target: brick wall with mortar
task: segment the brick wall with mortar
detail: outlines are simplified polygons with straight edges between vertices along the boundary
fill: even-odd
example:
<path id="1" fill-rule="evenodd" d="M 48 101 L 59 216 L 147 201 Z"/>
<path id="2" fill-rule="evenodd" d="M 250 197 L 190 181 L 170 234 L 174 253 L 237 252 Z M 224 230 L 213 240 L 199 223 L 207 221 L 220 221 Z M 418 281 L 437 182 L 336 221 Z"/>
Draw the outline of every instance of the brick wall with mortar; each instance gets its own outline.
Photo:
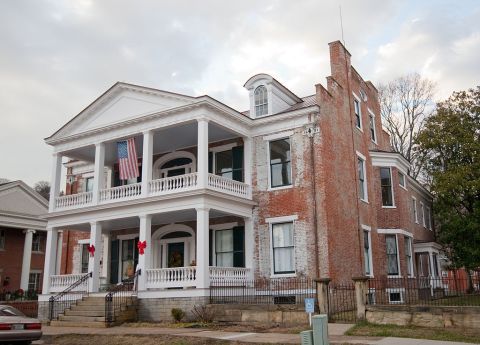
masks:
<path id="1" fill-rule="evenodd" d="M 19 289 L 20 285 L 22 269 L 23 257 L 25 235 L 22 229 L 6 228 L 0 228 L 1 230 L 5 230 L 5 248 L 0 251 L 0 292 L 7 291 L 13 292 Z M 44 255 L 46 239 L 45 233 L 39 231 L 38 233 L 40 237 L 40 251 L 36 252 L 32 251 L 30 271 L 41 271 L 42 273 L 44 266 Z M 41 290 L 41 283 L 44 275 L 41 275 L 38 289 Z M 9 277 L 9 283 L 5 287 L 5 278 Z"/>

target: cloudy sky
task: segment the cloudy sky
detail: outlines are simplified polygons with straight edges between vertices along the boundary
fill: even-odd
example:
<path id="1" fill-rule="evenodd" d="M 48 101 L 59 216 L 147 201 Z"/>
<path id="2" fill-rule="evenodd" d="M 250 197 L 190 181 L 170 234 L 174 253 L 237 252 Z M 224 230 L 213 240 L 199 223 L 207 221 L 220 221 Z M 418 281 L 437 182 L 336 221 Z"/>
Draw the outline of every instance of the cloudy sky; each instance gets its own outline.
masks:
<path id="1" fill-rule="evenodd" d="M 340 39 L 339 4 L 342 8 L 345 43 L 353 56 L 353 64 L 365 79 L 377 83 L 387 81 L 402 74 L 416 71 L 438 83 L 436 99 L 446 98 L 453 90 L 461 90 L 480 84 L 480 2 L 476 0 L 438 1 L 343 0 L 315 1 L 221 1 L 73 0 L 4 0 L 0 5 L 0 178 L 21 179 L 32 185 L 38 180 L 50 180 L 51 148 L 42 141 L 80 111 L 116 81 L 124 81 L 196 96 L 208 94 L 240 110 L 248 109 L 248 95 L 242 86 L 249 77 L 259 72 L 270 73 L 299 96 L 314 94 L 314 83 L 323 83 L 329 72 L 328 42 Z"/>

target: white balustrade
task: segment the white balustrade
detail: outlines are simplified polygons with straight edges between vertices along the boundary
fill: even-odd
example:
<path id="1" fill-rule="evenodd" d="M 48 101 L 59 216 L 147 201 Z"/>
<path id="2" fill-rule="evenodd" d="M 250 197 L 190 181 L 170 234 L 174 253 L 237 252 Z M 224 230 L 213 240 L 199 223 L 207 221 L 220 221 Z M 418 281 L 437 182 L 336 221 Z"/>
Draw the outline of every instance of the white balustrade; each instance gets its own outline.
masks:
<path id="1" fill-rule="evenodd" d="M 78 274 L 58 275 L 54 275 L 50 276 L 50 291 L 53 292 L 60 292 L 71 286 L 73 284 L 87 274 L 84 273 L 82 274 Z M 80 291 L 85 289 L 85 285 L 80 285 L 79 284 L 78 289 L 74 289 L 73 291 Z"/>
<path id="2" fill-rule="evenodd" d="M 69 208 L 73 208 L 90 204 L 92 202 L 92 198 L 93 196 L 92 192 L 83 192 L 85 193 L 72 194 L 70 195 L 60 196 L 55 199 L 55 208 L 58 209 Z"/>
<path id="3" fill-rule="evenodd" d="M 247 281 L 250 277 L 249 278 L 250 269 L 241 267 L 214 267 L 212 266 L 209 268 L 210 272 L 210 281 L 215 283 L 220 282 L 224 282 L 230 284 L 238 282 L 243 282 Z"/>
<path id="4" fill-rule="evenodd" d="M 197 186 L 197 173 L 192 173 L 188 174 L 175 176 L 159 179 L 154 180 L 149 183 L 149 191 L 151 195 L 166 194 L 182 190 L 192 189 Z"/>
<path id="5" fill-rule="evenodd" d="M 245 198 L 250 198 L 250 186 L 242 182 L 237 181 L 213 174 L 208 174 L 208 186 L 213 189 L 221 192 L 225 192 L 229 194 Z"/>
<path id="6" fill-rule="evenodd" d="M 150 289 L 161 288 L 184 287 L 194 287 L 196 284 L 196 266 L 191 266 L 189 267 L 168 268 L 154 269 L 146 269 L 146 287 Z"/>
<path id="7" fill-rule="evenodd" d="M 141 196 L 141 183 L 135 183 L 111 188 L 104 189 L 100 191 L 100 202 L 118 201 L 125 200 Z"/>

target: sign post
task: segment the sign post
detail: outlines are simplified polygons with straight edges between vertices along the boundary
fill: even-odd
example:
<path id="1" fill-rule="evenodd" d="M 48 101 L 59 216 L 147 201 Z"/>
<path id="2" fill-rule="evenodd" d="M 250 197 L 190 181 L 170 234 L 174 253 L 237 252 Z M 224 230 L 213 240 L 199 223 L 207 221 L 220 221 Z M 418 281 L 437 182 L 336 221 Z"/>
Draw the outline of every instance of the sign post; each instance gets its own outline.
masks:
<path id="1" fill-rule="evenodd" d="M 312 323 L 312 313 L 314 313 L 315 298 L 305 298 L 305 310 L 309 315 L 309 324 L 311 327 Z"/>

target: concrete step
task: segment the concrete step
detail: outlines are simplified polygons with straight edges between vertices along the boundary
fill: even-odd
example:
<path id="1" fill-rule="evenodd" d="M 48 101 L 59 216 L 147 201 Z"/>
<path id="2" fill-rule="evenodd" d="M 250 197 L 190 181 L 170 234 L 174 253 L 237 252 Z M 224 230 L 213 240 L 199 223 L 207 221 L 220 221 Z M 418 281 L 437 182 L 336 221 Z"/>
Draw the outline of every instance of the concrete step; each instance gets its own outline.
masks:
<path id="1" fill-rule="evenodd" d="M 108 326 L 103 322 L 89 322 L 69 321 L 59 321 L 55 320 L 50 322 L 50 326 L 57 327 L 79 327 L 100 328 L 105 328 Z"/>
<path id="2" fill-rule="evenodd" d="M 59 321 L 63 321 L 82 322 L 105 322 L 105 317 L 91 316 L 79 316 L 73 315 L 75 316 L 69 315 L 60 315 L 59 317 Z"/>
<path id="3" fill-rule="evenodd" d="M 66 310 L 65 311 L 65 315 L 70 316 L 103 316 L 105 315 L 105 311 L 104 309 L 100 310 L 92 310 L 72 309 L 68 309 Z"/>

